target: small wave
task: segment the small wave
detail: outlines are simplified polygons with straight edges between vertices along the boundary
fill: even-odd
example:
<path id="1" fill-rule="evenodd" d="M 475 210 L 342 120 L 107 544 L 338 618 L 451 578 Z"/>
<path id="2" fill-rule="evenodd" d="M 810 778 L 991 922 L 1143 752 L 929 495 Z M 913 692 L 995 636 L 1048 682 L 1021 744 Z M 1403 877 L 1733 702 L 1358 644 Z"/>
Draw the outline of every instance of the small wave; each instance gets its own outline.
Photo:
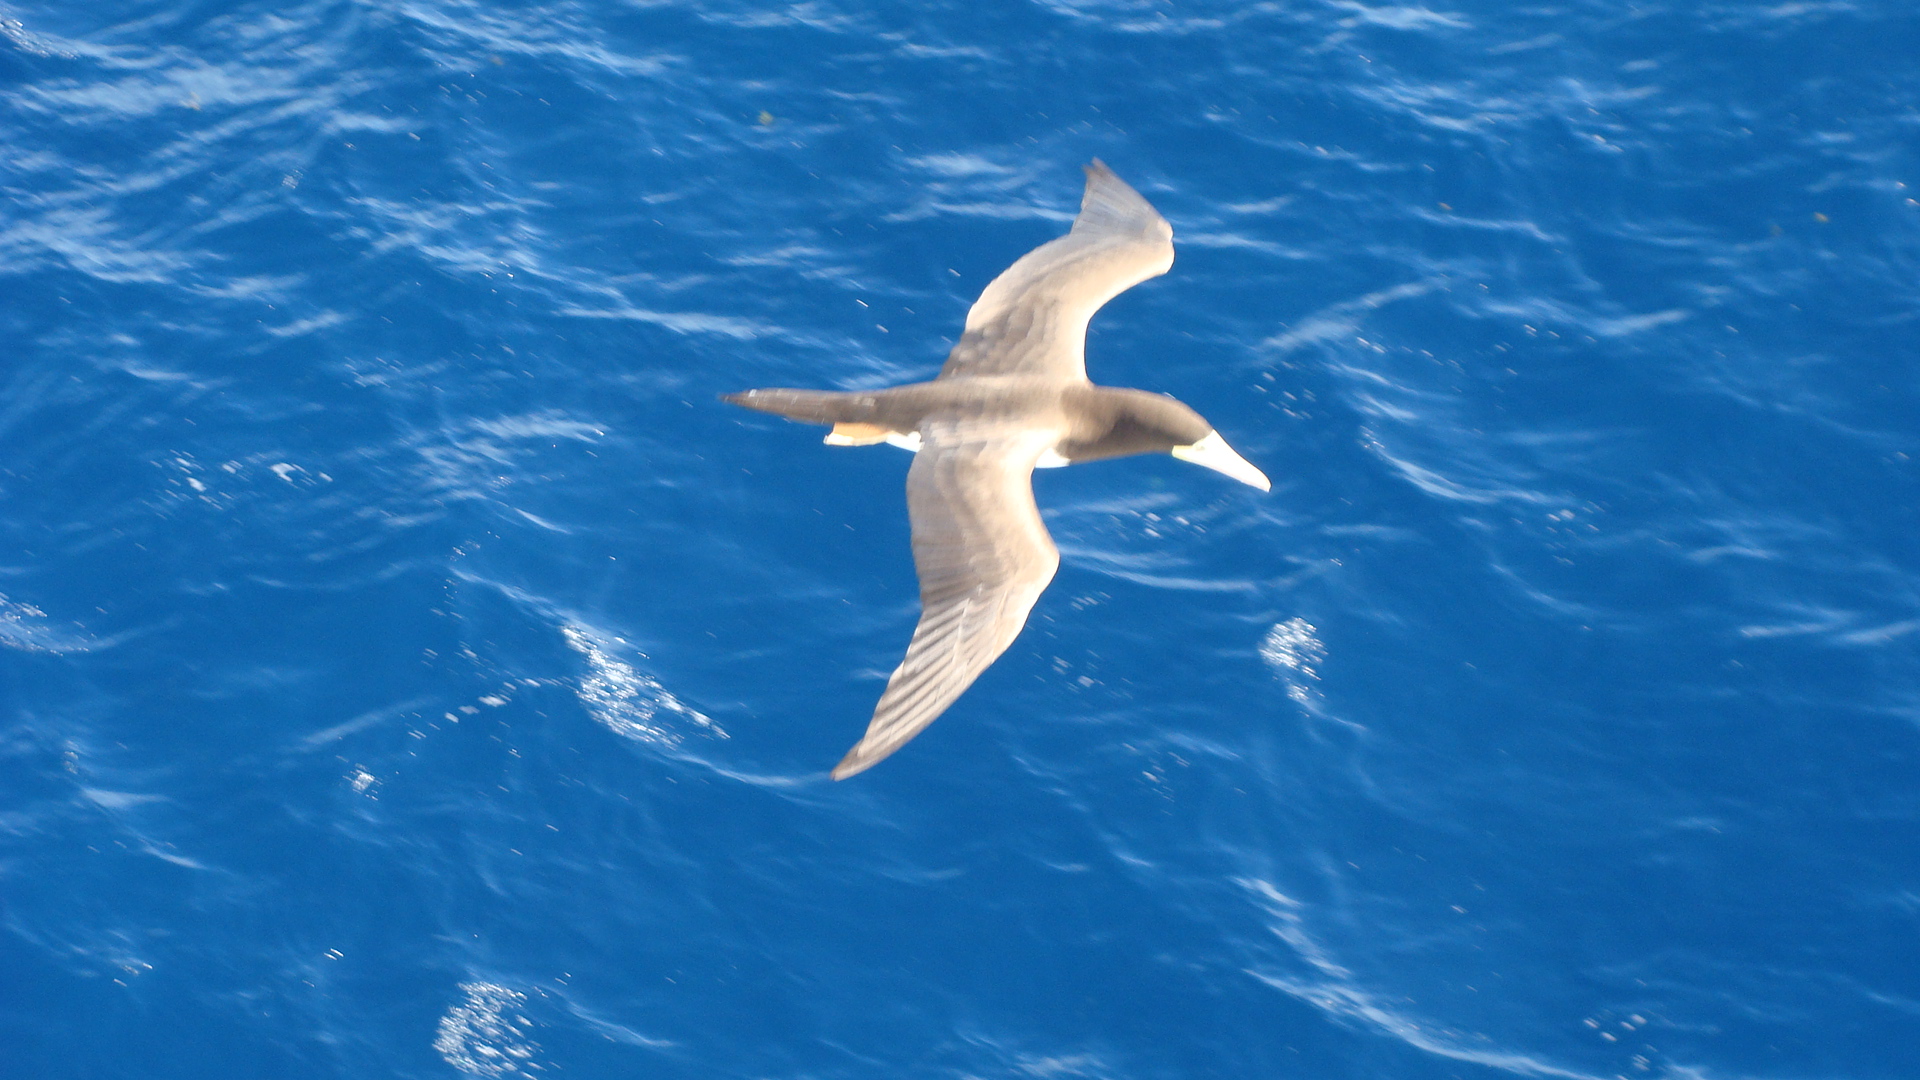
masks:
<path id="1" fill-rule="evenodd" d="M 1598 1080 L 1591 1075 L 1553 1065 L 1522 1052 L 1464 1046 L 1465 1034 L 1408 1015 L 1394 1002 L 1355 983 L 1353 973 L 1334 958 L 1331 952 L 1311 935 L 1306 924 L 1306 905 L 1263 880 L 1242 878 L 1234 882 L 1255 897 L 1255 903 L 1273 919 L 1268 928 L 1315 974 L 1308 977 L 1247 968 L 1246 973 L 1259 981 L 1332 1016 L 1361 1023 L 1418 1050 L 1444 1059 L 1481 1065 L 1520 1076 L 1559 1078 L 1563 1080 Z"/>
<path id="2" fill-rule="evenodd" d="M 1342 0 L 1331 5 L 1334 9 L 1350 11 L 1352 20 L 1390 29 L 1405 30 L 1422 30 L 1430 28 L 1469 29 L 1473 24 L 1455 13 L 1436 12 L 1423 7 L 1400 5 L 1369 6 L 1349 0 Z"/>
<path id="3" fill-rule="evenodd" d="M 628 320 L 657 325 L 680 334 L 715 334 L 738 340 L 752 340 L 765 337 L 784 337 L 780 328 L 756 320 L 736 316 L 694 312 L 662 312 L 631 306 L 597 309 L 569 305 L 558 310 L 557 315 L 581 318 Z"/>
<path id="4" fill-rule="evenodd" d="M 59 654 L 91 651 L 95 643 L 59 634 L 40 622 L 47 617 L 45 612 L 32 605 L 9 600 L 4 594 L 0 594 L 0 646 L 21 651 Z"/>
<path id="5" fill-rule="evenodd" d="M 1671 309 L 1653 313 L 1596 320 L 1590 324 L 1590 332 L 1597 336 L 1609 338 L 1625 336 L 1642 332 L 1687 319 L 1692 313 L 1682 309 Z"/>
<path id="6" fill-rule="evenodd" d="M 1507 472 L 1498 461 L 1470 461 L 1464 453 L 1448 463 L 1456 474 L 1475 471 L 1481 474 L 1470 479 L 1457 479 L 1438 470 L 1424 467 L 1392 452 L 1375 432 L 1364 428 L 1360 432 L 1362 446 L 1400 475 L 1401 479 L 1429 495 L 1451 502 L 1484 505 L 1512 502 L 1546 506 L 1557 501 L 1548 495 L 1503 483 L 1499 473 Z"/>
<path id="7" fill-rule="evenodd" d="M 1417 297 L 1430 292 L 1442 284 L 1440 278 L 1408 283 L 1377 291 L 1333 305 L 1314 313 L 1294 327 L 1261 343 L 1261 349 L 1284 354 L 1309 345 L 1349 335 L 1356 332 L 1366 314 L 1395 301 Z"/>

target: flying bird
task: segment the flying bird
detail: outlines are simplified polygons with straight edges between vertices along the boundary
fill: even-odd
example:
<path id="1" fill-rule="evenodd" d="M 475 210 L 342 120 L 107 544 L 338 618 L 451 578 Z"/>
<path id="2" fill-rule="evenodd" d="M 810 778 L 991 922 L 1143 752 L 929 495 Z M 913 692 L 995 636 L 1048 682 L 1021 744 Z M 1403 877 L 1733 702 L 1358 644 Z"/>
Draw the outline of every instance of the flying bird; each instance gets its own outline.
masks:
<path id="1" fill-rule="evenodd" d="M 922 613 L 904 658 L 889 679 L 865 734 L 831 773 L 836 781 L 860 773 L 896 751 L 938 717 L 1013 641 L 1058 567 L 1059 555 L 1040 517 L 1031 488 L 1031 470 L 1141 453 L 1168 453 L 1268 491 L 1269 478 L 1234 451 L 1199 413 L 1168 395 L 1094 385 L 1085 375 L 1084 348 L 1088 320 L 1105 303 L 1131 286 L 1166 272 L 1173 262 L 1172 227 L 1147 201 L 1096 158 L 1088 167 L 1082 205 L 1069 233 L 1028 253 L 990 283 L 968 313 L 963 333 L 936 379 L 877 391 L 839 392 L 762 388 L 723 396 L 730 403 L 804 422 L 833 425 L 824 442 L 842 447 L 887 442 L 917 452 L 906 479 L 913 552 L 921 590 Z"/>

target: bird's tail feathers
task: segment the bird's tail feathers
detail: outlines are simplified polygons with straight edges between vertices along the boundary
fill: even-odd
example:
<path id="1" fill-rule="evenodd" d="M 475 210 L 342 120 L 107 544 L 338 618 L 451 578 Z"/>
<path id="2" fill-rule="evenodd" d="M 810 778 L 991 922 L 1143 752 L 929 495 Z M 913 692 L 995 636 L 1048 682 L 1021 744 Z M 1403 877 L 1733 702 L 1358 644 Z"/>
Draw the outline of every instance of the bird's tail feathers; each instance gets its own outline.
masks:
<path id="1" fill-rule="evenodd" d="M 866 421 L 873 415 L 875 407 L 874 395 L 867 393 L 821 391 L 777 388 L 750 390 L 740 393 L 722 395 L 722 400 L 747 408 L 778 415 L 798 421 L 825 424 L 858 423 Z"/>

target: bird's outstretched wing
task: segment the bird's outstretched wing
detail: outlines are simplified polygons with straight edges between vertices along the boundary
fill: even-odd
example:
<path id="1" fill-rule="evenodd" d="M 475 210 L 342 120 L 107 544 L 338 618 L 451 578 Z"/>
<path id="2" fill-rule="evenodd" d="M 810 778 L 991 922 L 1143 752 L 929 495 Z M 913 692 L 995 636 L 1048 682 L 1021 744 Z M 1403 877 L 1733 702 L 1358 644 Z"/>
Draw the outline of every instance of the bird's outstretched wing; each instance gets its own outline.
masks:
<path id="1" fill-rule="evenodd" d="M 1069 234 L 1029 252 L 994 280 L 970 309 L 962 337 L 950 355 L 939 377 L 1025 374 L 1084 381 L 1084 340 L 1087 323 L 1095 311 L 1128 287 L 1168 271 L 1173 261 L 1172 228 L 1147 201 L 1097 159 L 1086 168 L 1087 183 L 1081 208 Z"/>
<path id="2" fill-rule="evenodd" d="M 832 771 L 836 780 L 864 771 L 905 744 L 941 714 L 1015 639 L 1035 602 L 1057 571 L 1059 555 L 1039 516 L 1031 488 L 1031 472 L 1043 449 L 1051 445 L 1058 434 L 967 420 L 933 420 L 921 426 L 922 445 L 910 469 L 907 486 L 914 556 L 921 586 L 922 614 L 904 659 L 891 676 L 864 737 Z"/>

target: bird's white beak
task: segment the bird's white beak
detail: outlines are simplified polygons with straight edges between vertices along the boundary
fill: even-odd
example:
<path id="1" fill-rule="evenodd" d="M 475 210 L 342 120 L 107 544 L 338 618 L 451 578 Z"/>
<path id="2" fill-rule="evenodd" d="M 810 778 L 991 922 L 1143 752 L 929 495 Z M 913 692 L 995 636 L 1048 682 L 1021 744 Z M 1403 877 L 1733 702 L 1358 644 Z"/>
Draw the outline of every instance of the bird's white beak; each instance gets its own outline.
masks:
<path id="1" fill-rule="evenodd" d="M 1173 456 L 1214 470 L 1264 491 L 1270 491 L 1270 481 L 1264 474 L 1232 449 L 1216 431 L 1210 431 L 1205 437 L 1193 444 L 1175 447 L 1170 451 Z"/>

